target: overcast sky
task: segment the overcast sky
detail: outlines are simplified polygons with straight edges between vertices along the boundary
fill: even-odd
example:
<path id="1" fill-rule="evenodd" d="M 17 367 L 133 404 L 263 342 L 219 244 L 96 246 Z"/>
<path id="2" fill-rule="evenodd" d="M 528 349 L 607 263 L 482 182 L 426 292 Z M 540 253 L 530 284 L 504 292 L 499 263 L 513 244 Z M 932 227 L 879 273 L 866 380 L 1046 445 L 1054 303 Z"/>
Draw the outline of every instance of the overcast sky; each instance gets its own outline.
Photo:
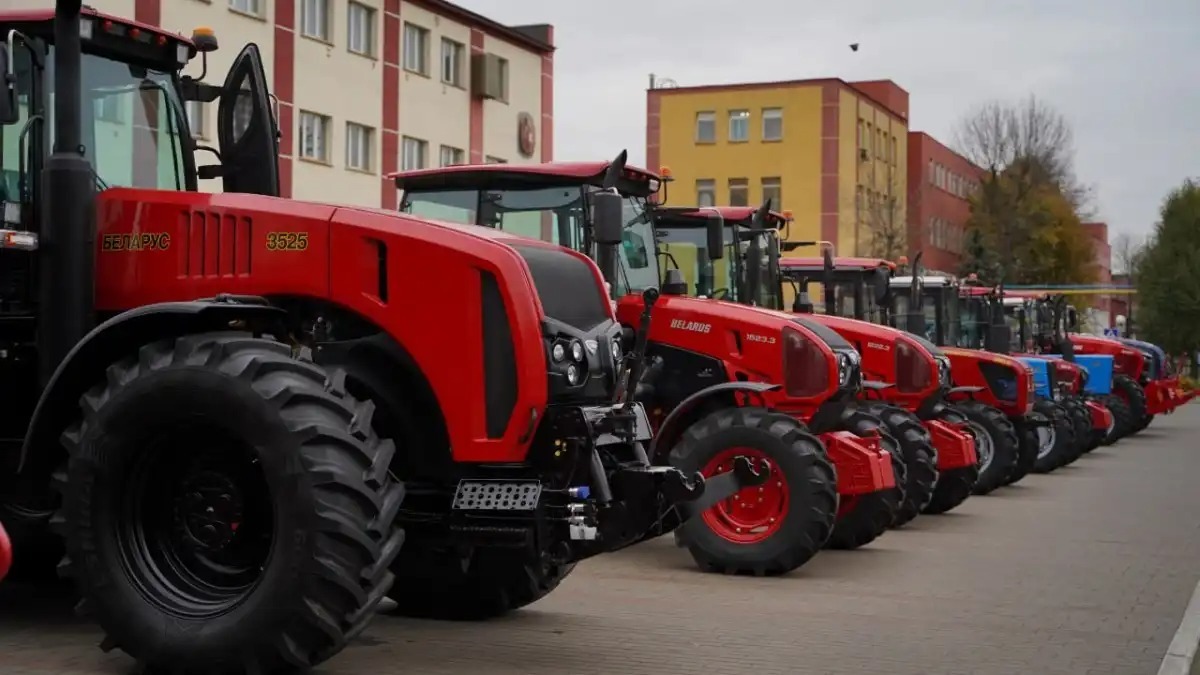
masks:
<path id="1" fill-rule="evenodd" d="M 949 144 L 957 121 L 972 106 L 992 98 L 1019 99 L 1033 92 L 1063 113 L 1073 123 L 1079 178 L 1095 187 L 1100 217 L 1114 230 L 1139 234 L 1151 229 L 1165 193 L 1188 176 L 1200 176 L 1200 0 L 842 0 L 819 2 L 808 0 L 607 0 L 603 2 L 525 0 L 457 0 L 461 5 L 506 24 L 553 23 L 556 32 L 555 155 L 559 160 L 609 157 L 628 147 L 632 161 L 642 162 L 645 148 L 645 91 L 650 73 L 674 79 L 680 86 L 836 76 L 845 79 L 891 79 L 910 92 L 910 128 L 925 131 Z M 856 54 L 847 47 L 852 42 L 862 43 Z"/>

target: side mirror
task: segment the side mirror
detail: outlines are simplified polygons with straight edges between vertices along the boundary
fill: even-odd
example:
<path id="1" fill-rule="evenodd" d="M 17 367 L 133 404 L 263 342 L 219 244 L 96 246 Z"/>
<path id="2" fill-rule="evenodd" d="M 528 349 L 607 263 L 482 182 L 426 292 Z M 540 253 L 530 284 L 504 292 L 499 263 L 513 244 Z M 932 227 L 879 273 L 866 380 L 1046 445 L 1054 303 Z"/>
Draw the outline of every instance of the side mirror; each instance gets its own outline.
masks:
<path id="1" fill-rule="evenodd" d="M 593 237 L 597 244 L 604 246 L 612 246 L 622 243 L 624 199 L 615 191 L 603 190 L 592 193 L 591 200 Z"/>
<path id="2" fill-rule="evenodd" d="M 723 228 L 724 226 L 723 218 L 719 215 L 715 214 L 709 214 L 706 219 L 706 242 L 709 260 L 718 260 L 723 258 L 724 248 Z"/>
<path id="3" fill-rule="evenodd" d="M 1078 315 L 1077 310 L 1073 307 L 1068 307 L 1066 311 L 1066 330 L 1069 332 L 1078 332 Z"/>
<path id="4" fill-rule="evenodd" d="M 891 291 L 890 282 L 890 275 L 888 270 L 884 268 L 878 268 L 875 273 L 873 281 L 874 285 L 875 300 L 877 304 L 886 304 L 889 300 Z"/>
<path id="5" fill-rule="evenodd" d="M 18 102 L 16 92 L 16 83 L 15 64 L 12 49 L 12 43 L 11 39 L 0 47 L 0 126 L 15 124 L 20 118 Z"/>

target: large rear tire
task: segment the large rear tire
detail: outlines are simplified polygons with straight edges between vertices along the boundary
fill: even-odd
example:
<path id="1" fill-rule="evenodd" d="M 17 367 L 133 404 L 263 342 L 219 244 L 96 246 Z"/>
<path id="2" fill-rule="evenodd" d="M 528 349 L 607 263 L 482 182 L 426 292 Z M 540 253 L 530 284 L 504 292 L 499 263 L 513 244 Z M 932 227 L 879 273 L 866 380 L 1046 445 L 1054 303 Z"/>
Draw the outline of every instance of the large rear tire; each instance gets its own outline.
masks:
<path id="1" fill-rule="evenodd" d="M 1132 433 L 1133 422 L 1129 406 L 1122 397 L 1114 395 L 1108 395 L 1104 400 L 1104 404 L 1114 416 L 1114 424 L 1112 429 L 1102 441 L 1102 445 L 1108 446 L 1114 444 L 1121 438 Z"/>
<path id="2" fill-rule="evenodd" d="M 905 494 L 891 527 L 900 527 L 911 521 L 925 509 L 932 500 L 938 477 L 936 450 L 932 444 L 930 435 L 916 415 L 902 408 L 873 401 L 864 407 L 865 411 L 883 421 L 887 430 L 897 440 L 906 465 L 905 480 Z"/>
<path id="3" fill-rule="evenodd" d="M 976 439 L 979 475 L 972 490 L 975 495 L 985 495 L 1005 485 L 1017 470 L 1020 457 L 1020 445 L 1016 430 L 1005 414 L 995 407 L 976 401 L 966 401 L 954 407 L 966 418 L 966 423 Z"/>
<path id="4" fill-rule="evenodd" d="M 1037 428 L 1038 442 L 1038 456 L 1033 469 L 1034 473 L 1049 473 L 1070 462 L 1077 452 L 1074 434 L 1074 425 L 1067 411 L 1057 403 L 1043 399 L 1034 403 L 1034 411 L 1041 414 L 1051 421 L 1051 426 Z"/>
<path id="5" fill-rule="evenodd" d="M 861 437 L 878 433 L 882 446 L 889 454 L 897 487 L 873 493 L 840 498 L 838 516 L 832 536 L 827 544 L 829 548 L 847 550 L 859 548 L 875 540 L 890 528 L 903 501 L 906 469 L 898 443 L 879 418 L 859 410 L 855 410 L 845 424 L 845 429 Z"/>
<path id="6" fill-rule="evenodd" d="M 1090 411 L 1082 400 L 1072 397 L 1064 398 L 1061 403 L 1072 422 L 1075 440 L 1074 453 L 1068 464 L 1072 463 L 1095 447 L 1092 444 L 1093 430 Z"/>
<path id="7" fill-rule="evenodd" d="M 760 497 L 759 488 L 749 488 L 693 518 L 677 530 L 677 540 L 687 548 L 701 569 L 713 572 L 752 574 L 757 576 L 783 574 L 798 568 L 817 554 L 831 537 L 837 510 L 836 476 L 823 444 L 792 416 L 754 407 L 721 408 L 694 423 L 686 429 L 668 455 L 671 464 L 689 475 L 697 470 L 707 474 L 729 466 L 733 458 L 740 455 L 767 461 L 771 474 Z"/>
<path id="8" fill-rule="evenodd" d="M 1134 435 L 1146 427 L 1138 426 L 1147 416 L 1147 401 L 1144 389 L 1131 377 L 1127 375 L 1114 375 L 1112 389 L 1114 395 L 1124 400 L 1129 409 L 1131 423 L 1124 435 Z"/>
<path id="9" fill-rule="evenodd" d="M 304 670 L 335 655 L 366 626 L 394 579 L 388 568 L 403 543 L 403 532 L 393 525 L 405 490 L 388 472 L 395 445 L 371 432 L 372 405 L 348 397 L 341 377 L 312 364 L 305 349 L 297 359 L 287 345 L 242 334 L 219 333 L 153 343 L 108 368 L 106 380 L 81 396 L 82 419 L 62 434 L 69 460 L 55 478 L 64 500 L 54 524 L 64 538 L 67 555 L 61 568 L 75 581 L 91 615 L 106 633 L 102 649 L 122 649 L 151 670 L 282 672 Z"/>

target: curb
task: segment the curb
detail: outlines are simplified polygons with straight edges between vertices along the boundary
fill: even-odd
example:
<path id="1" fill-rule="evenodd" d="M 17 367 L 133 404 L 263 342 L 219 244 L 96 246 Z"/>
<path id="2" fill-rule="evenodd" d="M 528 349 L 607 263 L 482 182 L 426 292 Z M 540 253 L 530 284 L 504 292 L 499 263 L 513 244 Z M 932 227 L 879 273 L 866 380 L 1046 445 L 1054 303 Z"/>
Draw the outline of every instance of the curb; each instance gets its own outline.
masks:
<path id="1" fill-rule="evenodd" d="M 1200 582 L 1194 590 L 1189 603 L 1184 613 L 1180 624 L 1157 671 L 1158 675 L 1189 675 L 1200 644 Z"/>

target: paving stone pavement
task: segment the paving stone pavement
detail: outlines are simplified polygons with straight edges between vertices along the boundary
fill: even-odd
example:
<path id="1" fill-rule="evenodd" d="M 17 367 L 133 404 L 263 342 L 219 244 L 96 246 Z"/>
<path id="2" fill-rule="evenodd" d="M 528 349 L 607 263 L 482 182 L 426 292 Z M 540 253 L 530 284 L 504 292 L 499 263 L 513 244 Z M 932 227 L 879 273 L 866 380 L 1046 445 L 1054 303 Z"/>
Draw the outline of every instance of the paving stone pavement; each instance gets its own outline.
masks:
<path id="1" fill-rule="evenodd" d="M 355 645 L 318 670 L 319 675 L 381 674 L 446 675 L 730 674 L 1045 675 L 1154 674 L 1200 575 L 1200 491 L 1194 488 L 1200 469 L 1200 403 L 1160 419 L 1139 436 L 1100 450 L 1049 476 L 1035 476 L 991 496 L 973 498 L 952 514 L 924 517 L 857 552 L 827 552 L 786 578 L 758 579 L 697 573 L 688 555 L 665 539 L 582 564 L 557 592 L 524 611 L 484 624 L 440 623 L 379 617 Z M 125 675 L 132 663 L 120 653 L 104 655 L 95 648 L 100 635 L 88 624 L 71 617 L 64 600 L 33 602 L 23 588 L 0 592 L 0 675 Z"/>

